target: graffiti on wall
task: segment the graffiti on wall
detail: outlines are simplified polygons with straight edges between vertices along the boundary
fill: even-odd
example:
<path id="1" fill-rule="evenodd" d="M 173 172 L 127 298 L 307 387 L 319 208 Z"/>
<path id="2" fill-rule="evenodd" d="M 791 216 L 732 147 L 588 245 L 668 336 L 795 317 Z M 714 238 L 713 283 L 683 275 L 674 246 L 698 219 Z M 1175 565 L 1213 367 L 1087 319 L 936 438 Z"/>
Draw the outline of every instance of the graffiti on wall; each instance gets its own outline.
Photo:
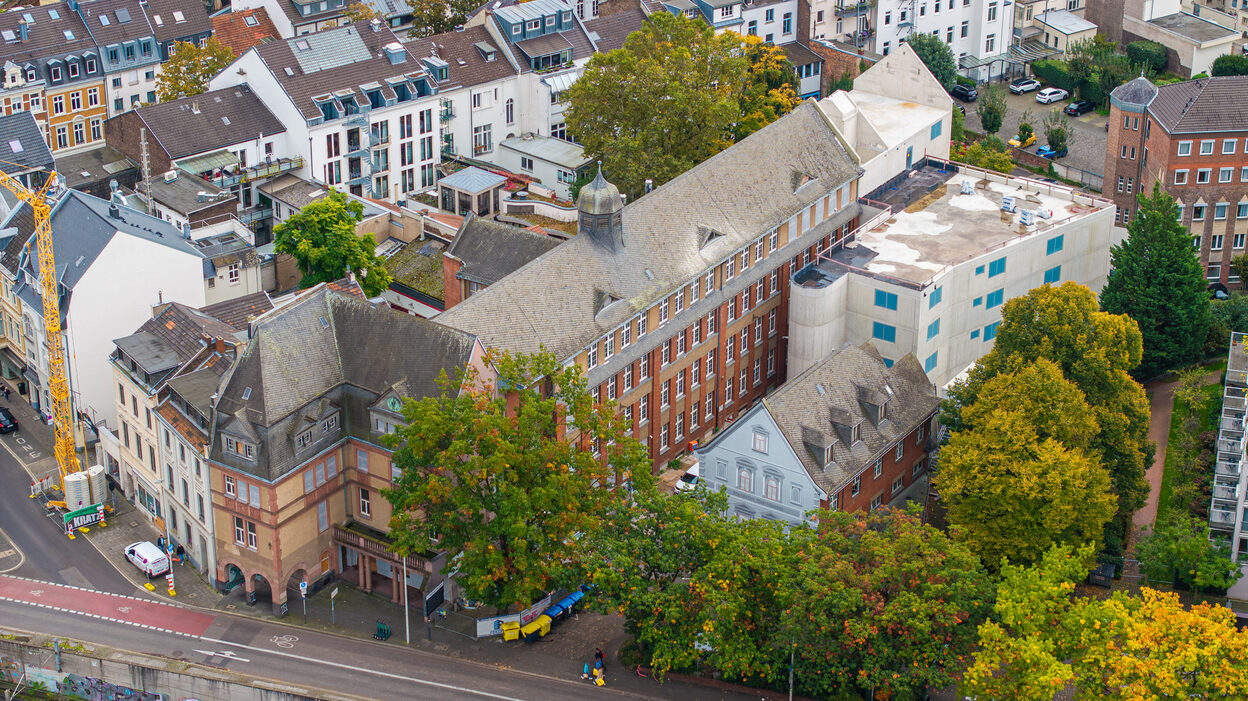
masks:
<path id="1" fill-rule="evenodd" d="M 70 674 L 56 685 L 60 695 L 83 699 L 87 701 L 115 701 L 123 699 L 137 701 L 165 701 L 165 696 L 159 693 L 131 689 L 127 687 L 113 684 L 101 679 Z"/>

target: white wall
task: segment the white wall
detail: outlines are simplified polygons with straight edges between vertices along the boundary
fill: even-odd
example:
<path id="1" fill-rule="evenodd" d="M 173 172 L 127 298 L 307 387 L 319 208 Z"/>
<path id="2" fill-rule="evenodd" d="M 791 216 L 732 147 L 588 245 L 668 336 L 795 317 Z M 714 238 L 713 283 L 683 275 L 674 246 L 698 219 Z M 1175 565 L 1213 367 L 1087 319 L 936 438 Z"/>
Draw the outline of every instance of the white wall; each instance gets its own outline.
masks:
<path id="1" fill-rule="evenodd" d="M 781 45 L 797 41 L 797 0 L 787 0 L 783 2 L 764 5 L 745 5 L 742 10 L 742 16 L 743 24 L 738 28 L 741 34 L 748 34 L 751 21 L 757 22 L 756 35 L 765 39 L 768 35 L 772 35 L 772 44 Z M 790 16 L 790 31 L 784 32 L 784 16 L 787 12 Z M 773 20 L 768 22 L 766 18 L 768 9 L 773 13 Z"/>
<path id="2" fill-rule="evenodd" d="M 115 423 L 116 392 L 108 359 L 114 347 L 112 340 L 135 330 L 150 317 L 152 306 L 161 302 L 179 302 L 195 308 L 205 306 L 202 257 L 125 234 L 116 234 L 75 286 L 66 323 L 66 331 L 71 382 L 84 407 L 94 409 L 97 416 Z"/>
<path id="3" fill-rule="evenodd" d="M 157 413 L 157 426 L 162 438 L 158 442 L 162 473 L 167 475 L 169 466 L 173 468 L 174 484 L 167 484 L 167 478 L 162 481 L 162 502 L 167 510 L 176 510 L 178 523 L 174 537 L 197 561 L 202 573 L 214 573 L 216 568 L 216 555 L 210 482 L 210 472 L 207 460 Z M 181 484 L 184 479 L 188 484 L 188 496 L 186 504 L 182 500 Z M 204 521 L 199 520 L 198 499 L 202 497 L 204 505 Z M 171 438 L 170 446 L 166 447 L 163 437 L 167 431 Z M 186 524 L 191 524 L 191 540 L 186 540 Z M 195 472 L 195 459 L 200 463 L 199 477 Z"/>

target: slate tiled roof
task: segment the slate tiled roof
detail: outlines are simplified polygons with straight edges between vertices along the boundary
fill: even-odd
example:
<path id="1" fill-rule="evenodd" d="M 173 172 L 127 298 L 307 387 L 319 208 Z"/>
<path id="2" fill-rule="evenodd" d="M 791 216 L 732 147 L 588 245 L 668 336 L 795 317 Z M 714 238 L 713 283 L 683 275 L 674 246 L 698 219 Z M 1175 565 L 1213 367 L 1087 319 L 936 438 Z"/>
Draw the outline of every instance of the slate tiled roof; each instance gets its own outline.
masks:
<path id="1" fill-rule="evenodd" d="M 1143 75 L 1119 86 L 1112 91 L 1111 96 L 1116 100 L 1134 105 L 1148 106 L 1158 93 L 1157 87 Z"/>
<path id="2" fill-rule="evenodd" d="M 285 132 L 285 128 L 248 86 L 244 85 L 219 89 L 202 94 L 138 108 L 133 111 L 172 160 L 221 149 L 258 138 L 261 134 L 268 136 Z"/>
<path id="3" fill-rule="evenodd" d="M 330 289 L 322 284 L 255 322 L 253 334 L 224 384 L 217 405 L 217 429 L 238 436 L 254 438 L 259 446 L 256 462 L 224 454 L 218 438 L 213 447 L 212 458 L 267 479 L 276 479 L 308 456 L 295 456 L 293 438 L 302 428 L 305 414 L 320 415 L 334 407 L 342 409 L 342 426 L 369 436 L 368 406 L 392 387 L 400 386 L 406 396 L 418 398 L 439 393 L 438 376 L 443 372 L 452 377 L 469 362 L 476 341 L 471 335 Z"/>
<path id="4" fill-rule="evenodd" d="M 158 406 L 157 411 L 172 427 L 196 449 L 202 450 L 207 444 L 207 435 L 194 423 L 188 419 L 169 402 L 165 401 Z M 183 378 L 178 378 L 169 382 L 171 386 Z M 188 397 L 186 401 L 191 401 Z"/>
<path id="5" fill-rule="evenodd" d="M 215 38 L 233 52 L 235 56 L 240 56 L 249 49 L 267 41 L 281 39 L 280 32 L 270 18 L 264 7 L 219 14 L 211 18 Z M 247 23 L 254 20 L 254 26 Z"/>
<path id="6" fill-rule="evenodd" d="M 191 359 L 208 345 L 208 339 L 224 339 L 234 344 L 238 330 L 204 312 L 179 303 L 171 303 L 163 310 L 140 326 L 136 333 L 114 341 L 125 353 L 141 365 L 147 372 L 154 373 L 179 367 Z"/>
<path id="7" fill-rule="evenodd" d="M 1248 76 L 1227 76 L 1180 82 L 1158 87 L 1156 96 L 1148 109 L 1170 134 L 1181 133 L 1248 130 Z"/>
<path id="8" fill-rule="evenodd" d="M 0 64 L 9 59 L 20 65 L 40 59 L 71 53 L 80 54 L 86 50 L 97 51 L 96 46 L 82 20 L 77 13 L 70 11 L 64 3 L 19 8 L 0 13 L 0 29 L 16 33 L 24 15 L 29 14 L 36 21 L 28 26 L 28 40 L 12 43 L 0 43 Z M 65 34 L 67 30 L 75 37 L 70 41 Z M 50 19 L 53 13 L 57 15 L 57 19 Z"/>
<path id="9" fill-rule="evenodd" d="M 213 26 L 202 0 L 148 0 L 148 11 L 157 41 L 164 42 L 204 33 L 211 33 Z M 179 13 L 184 20 L 179 22 L 175 13 Z"/>
<path id="10" fill-rule="evenodd" d="M 361 104 L 367 104 L 367 99 L 360 91 L 360 86 L 400 76 L 426 77 L 423 66 L 400 41 L 387 25 L 374 32 L 366 20 L 337 28 L 285 40 L 260 45 L 254 48 L 278 82 L 305 118 L 312 119 L 323 116 L 313 97 L 350 90 Z M 405 61 L 393 66 L 382 48 L 395 42 L 404 47 Z M 390 88 L 383 86 L 383 93 Z"/>
<path id="11" fill-rule="evenodd" d="M 0 170 L 9 174 L 17 174 L 42 168 L 53 169 L 55 165 L 53 157 L 31 112 L 19 111 L 7 116 L 0 116 Z"/>
<path id="12" fill-rule="evenodd" d="M 875 348 L 869 342 L 860 347 L 848 344 L 802 374 L 790 380 L 762 401 L 764 405 L 816 484 L 828 493 L 834 493 L 934 413 L 940 404 L 936 388 L 928 379 L 917 359 L 911 353 L 888 368 Z M 875 422 L 863 399 L 876 402 L 888 396 L 884 422 Z M 826 466 L 809 444 L 822 445 L 835 438 L 832 463 Z M 849 435 L 835 424 L 847 424 L 859 423 L 861 440 L 851 445 Z"/>
<path id="13" fill-rule="evenodd" d="M 0 256 L 0 264 L 11 274 L 15 275 L 20 267 L 22 251 L 34 233 L 36 224 L 34 220 L 33 212 L 29 206 L 21 202 L 10 214 L 3 224 L 5 228 L 11 227 L 16 229 L 16 234 L 8 240 Z"/>
<path id="14" fill-rule="evenodd" d="M 789 114 L 623 208 L 623 248 L 613 252 L 587 236 L 577 236 L 437 317 L 440 322 L 479 336 L 486 346 L 531 354 L 544 346 L 564 361 L 593 341 L 724 259 L 728 255 L 811 204 L 829 190 L 855 178 L 857 167 L 814 102 L 808 100 Z M 599 292 L 624 301 L 598 313 Z M 699 227 L 722 233 L 716 240 L 700 246 Z M 794 181 L 806 174 L 816 183 L 795 189 Z"/>
<path id="15" fill-rule="evenodd" d="M 491 285 L 560 244 L 560 240 L 527 231 L 523 228 L 469 215 L 446 252 L 464 262 L 457 276 L 468 281 Z"/>
<path id="16" fill-rule="evenodd" d="M 498 43 L 489 33 L 484 24 L 466 28 L 462 31 L 454 31 L 423 38 L 412 39 L 406 42 L 410 53 L 420 58 L 435 55 L 448 63 L 449 86 L 476 86 L 515 75 L 516 71 L 499 49 Z M 485 43 L 494 47 L 496 51 L 494 60 L 488 62 L 481 51 L 476 48 L 476 43 Z"/>
<path id="17" fill-rule="evenodd" d="M 83 10 L 88 12 L 87 23 L 93 37 L 100 46 L 105 46 L 155 36 L 155 30 L 141 6 L 132 0 L 92 0 L 82 3 Z"/>
<path id="18" fill-rule="evenodd" d="M 602 8 L 619 4 L 626 7 L 584 22 L 584 26 L 597 46 L 599 52 L 607 52 L 622 48 L 627 37 L 633 32 L 640 30 L 646 19 L 646 15 L 637 2 L 629 3 L 625 0 L 614 0 L 599 7 Z"/>
<path id="19" fill-rule="evenodd" d="M 259 292 L 203 307 L 201 311 L 240 331 L 246 330 L 252 320 L 273 309 L 274 305 L 267 292 Z"/>

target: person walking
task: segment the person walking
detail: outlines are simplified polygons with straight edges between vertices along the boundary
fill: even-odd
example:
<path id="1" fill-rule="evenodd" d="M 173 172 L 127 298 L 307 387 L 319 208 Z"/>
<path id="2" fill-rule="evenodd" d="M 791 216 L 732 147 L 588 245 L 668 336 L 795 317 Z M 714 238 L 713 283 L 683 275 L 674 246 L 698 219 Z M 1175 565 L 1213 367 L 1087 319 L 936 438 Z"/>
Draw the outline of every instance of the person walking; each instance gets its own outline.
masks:
<path id="1" fill-rule="evenodd" d="M 601 648 L 595 648 L 594 658 L 597 666 L 605 666 L 605 655 Z"/>

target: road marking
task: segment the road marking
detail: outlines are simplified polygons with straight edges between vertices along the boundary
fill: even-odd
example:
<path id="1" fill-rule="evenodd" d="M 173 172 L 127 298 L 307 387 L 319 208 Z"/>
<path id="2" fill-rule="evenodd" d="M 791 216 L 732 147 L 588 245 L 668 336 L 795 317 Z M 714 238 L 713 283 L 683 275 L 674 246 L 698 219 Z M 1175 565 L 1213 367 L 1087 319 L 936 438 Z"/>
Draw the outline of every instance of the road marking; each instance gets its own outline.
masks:
<path id="1" fill-rule="evenodd" d="M 210 651 L 196 649 L 192 651 L 212 657 L 220 657 L 243 662 L 250 662 L 249 659 L 239 657 L 231 651 Z"/>
<path id="2" fill-rule="evenodd" d="M 200 641 L 232 646 L 265 654 L 281 656 L 313 664 L 330 666 L 354 672 L 360 672 L 435 688 L 459 692 L 504 701 L 525 701 L 519 698 L 453 685 L 360 667 L 318 658 L 312 658 L 292 653 L 275 650 L 268 650 L 243 644 L 200 636 Z"/>
<path id="3" fill-rule="evenodd" d="M 271 638 L 272 642 L 283 648 L 293 648 L 295 642 L 296 642 L 300 639 L 296 636 L 292 635 L 282 635 L 280 636 L 276 635 Z"/>
<path id="4" fill-rule="evenodd" d="M 24 554 L 1 528 L 0 530 L 0 540 L 9 544 L 11 548 L 0 553 L 0 559 L 11 556 L 16 553 L 20 558 L 17 564 L 4 570 L 0 570 L 0 574 L 2 574 L 13 571 L 21 567 L 24 563 L 25 558 Z"/>

